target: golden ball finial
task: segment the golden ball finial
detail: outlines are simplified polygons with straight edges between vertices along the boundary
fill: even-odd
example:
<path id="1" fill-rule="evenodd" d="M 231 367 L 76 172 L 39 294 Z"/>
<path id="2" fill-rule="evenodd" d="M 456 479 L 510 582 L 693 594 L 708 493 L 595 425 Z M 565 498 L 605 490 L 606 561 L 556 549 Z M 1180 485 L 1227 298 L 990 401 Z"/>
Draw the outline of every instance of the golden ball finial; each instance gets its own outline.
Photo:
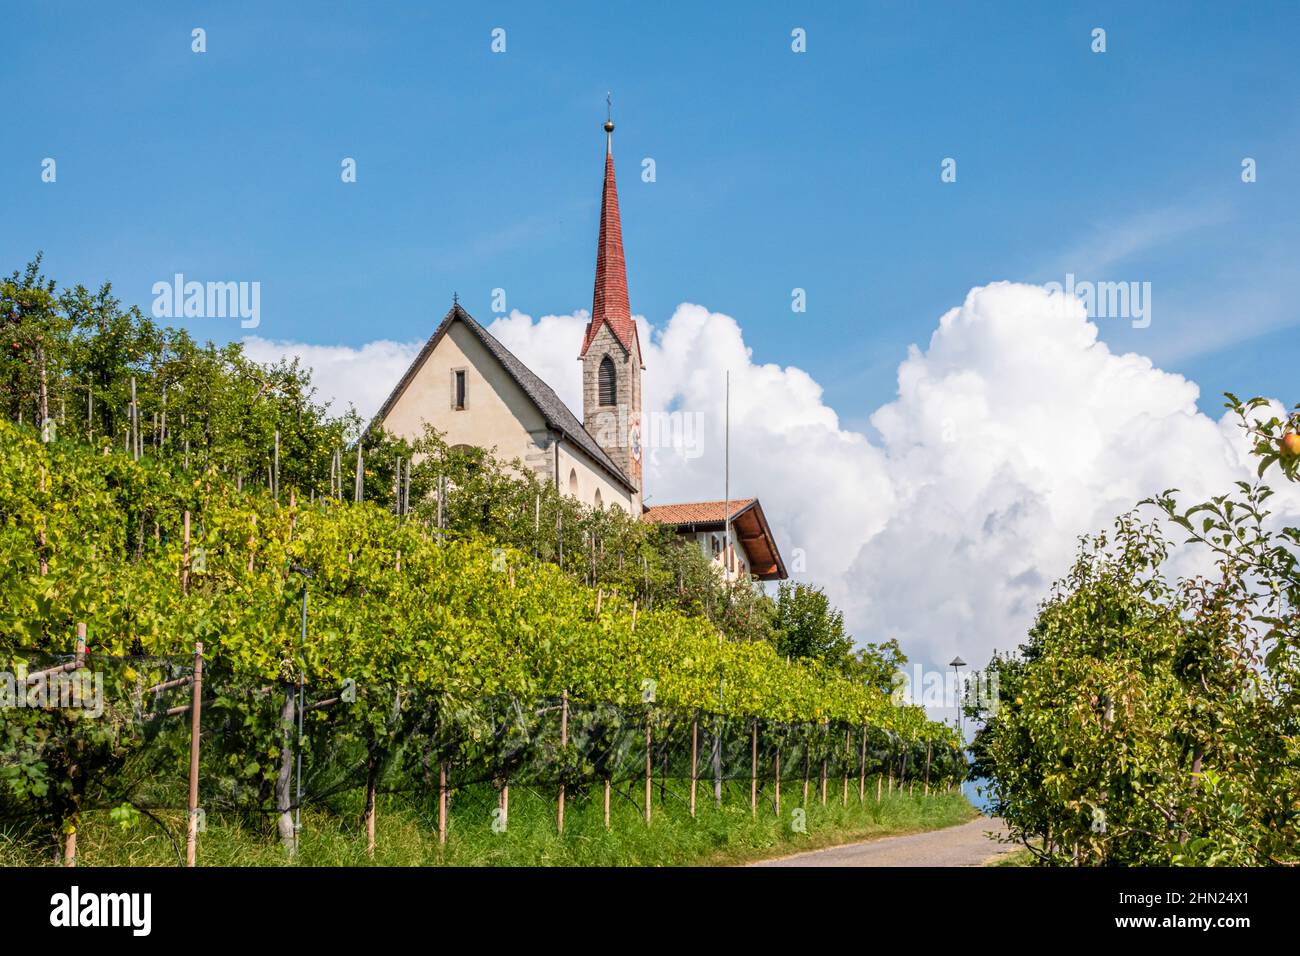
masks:
<path id="1" fill-rule="evenodd" d="M 614 129 L 614 124 L 611 120 L 607 120 L 604 126 L 604 130 L 608 133 L 612 133 Z"/>

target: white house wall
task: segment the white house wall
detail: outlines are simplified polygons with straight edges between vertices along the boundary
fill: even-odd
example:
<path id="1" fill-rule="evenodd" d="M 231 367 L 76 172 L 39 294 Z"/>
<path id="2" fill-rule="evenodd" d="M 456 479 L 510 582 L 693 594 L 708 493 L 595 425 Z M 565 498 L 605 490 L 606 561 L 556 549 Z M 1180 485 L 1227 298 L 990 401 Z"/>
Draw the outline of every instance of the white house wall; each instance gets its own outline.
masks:
<path id="1" fill-rule="evenodd" d="M 491 449 L 497 458 L 508 463 L 517 458 L 544 480 L 554 480 L 556 469 L 552 434 L 536 405 L 470 329 L 460 322 L 452 322 L 445 334 L 412 377 L 382 423 L 386 431 L 411 441 L 423 435 L 426 422 L 441 432 L 449 445 L 463 444 Z M 568 495 L 570 470 L 577 471 L 579 500 L 590 506 L 598 489 L 605 507 L 616 504 L 631 512 L 631 496 L 627 490 L 609 480 L 588 455 L 568 441 L 560 441 L 560 491 Z M 466 370 L 465 409 L 453 409 L 453 371 Z"/>
<path id="2" fill-rule="evenodd" d="M 726 580 L 747 579 L 751 573 L 748 560 L 735 525 L 731 524 L 729 538 L 734 554 L 734 569 L 729 570 L 726 564 L 727 550 L 724 546 L 717 556 L 712 558 L 712 562 L 722 573 Z M 715 536 L 722 544 L 724 536 L 721 530 L 716 531 L 694 532 L 692 536 L 706 557 L 712 556 L 712 541 Z"/>

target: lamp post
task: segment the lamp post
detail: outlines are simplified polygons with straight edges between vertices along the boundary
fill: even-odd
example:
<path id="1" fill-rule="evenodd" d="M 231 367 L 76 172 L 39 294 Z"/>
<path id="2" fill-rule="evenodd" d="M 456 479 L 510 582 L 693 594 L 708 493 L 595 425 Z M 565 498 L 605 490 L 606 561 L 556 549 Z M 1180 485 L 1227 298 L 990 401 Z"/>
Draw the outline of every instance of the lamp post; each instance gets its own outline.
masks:
<path id="1" fill-rule="evenodd" d="M 958 695 L 957 700 L 957 723 L 959 734 L 962 738 L 964 745 L 964 734 L 962 728 L 962 706 L 964 694 L 960 674 L 960 668 L 967 666 L 965 661 L 960 658 L 960 656 L 956 656 L 948 665 L 954 669 L 957 680 Z"/>

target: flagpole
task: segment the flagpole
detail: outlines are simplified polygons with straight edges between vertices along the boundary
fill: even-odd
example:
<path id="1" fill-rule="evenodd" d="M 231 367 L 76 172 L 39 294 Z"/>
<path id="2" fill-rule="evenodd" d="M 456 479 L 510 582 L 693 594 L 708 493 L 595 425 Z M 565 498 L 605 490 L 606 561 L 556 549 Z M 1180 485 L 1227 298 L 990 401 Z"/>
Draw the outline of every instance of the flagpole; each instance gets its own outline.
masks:
<path id="1" fill-rule="evenodd" d="M 724 579 L 729 580 L 730 531 L 729 463 L 729 420 L 730 398 L 730 373 L 727 369 L 725 377 L 724 446 L 724 544 L 723 555 Z"/>

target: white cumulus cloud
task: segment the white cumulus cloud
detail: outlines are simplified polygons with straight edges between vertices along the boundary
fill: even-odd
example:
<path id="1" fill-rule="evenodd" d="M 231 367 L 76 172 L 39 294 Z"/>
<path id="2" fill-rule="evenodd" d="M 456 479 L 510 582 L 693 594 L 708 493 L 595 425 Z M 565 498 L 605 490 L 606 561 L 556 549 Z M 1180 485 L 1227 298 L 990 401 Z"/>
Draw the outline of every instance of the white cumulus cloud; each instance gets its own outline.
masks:
<path id="1" fill-rule="evenodd" d="M 357 348 L 278 341 L 251 336 L 243 339 L 244 352 L 252 359 L 262 363 L 274 363 L 286 358 L 297 357 L 304 366 L 311 369 L 318 401 L 329 404 L 335 414 L 344 414 L 351 404 L 365 421 L 376 412 L 413 360 L 423 342 L 401 343 L 385 340 L 374 341 Z"/>

